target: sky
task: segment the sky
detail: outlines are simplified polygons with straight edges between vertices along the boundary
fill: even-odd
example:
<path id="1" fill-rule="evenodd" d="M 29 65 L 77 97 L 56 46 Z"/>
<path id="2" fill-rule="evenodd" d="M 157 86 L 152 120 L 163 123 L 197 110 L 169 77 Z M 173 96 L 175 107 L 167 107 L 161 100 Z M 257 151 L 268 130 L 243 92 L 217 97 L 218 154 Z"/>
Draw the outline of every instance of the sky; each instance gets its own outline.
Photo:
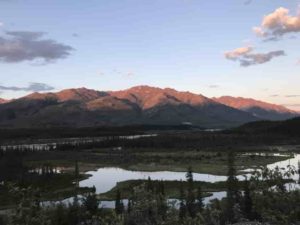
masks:
<path id="1" fill-rule="evenodd" d="M 181 91 L 189 91 L 210 97 L 228 95 L 254 98 L 286 106 L 300 112 L 300 0 L 128 0 L 0 0 L 0 98 L 8 99 L 20 97 L 35 91 L 57 91 L 68 88 L 84 87 L 103 91 L 124 89 L 139 85 L 145 85 L 174 88 Z"/>

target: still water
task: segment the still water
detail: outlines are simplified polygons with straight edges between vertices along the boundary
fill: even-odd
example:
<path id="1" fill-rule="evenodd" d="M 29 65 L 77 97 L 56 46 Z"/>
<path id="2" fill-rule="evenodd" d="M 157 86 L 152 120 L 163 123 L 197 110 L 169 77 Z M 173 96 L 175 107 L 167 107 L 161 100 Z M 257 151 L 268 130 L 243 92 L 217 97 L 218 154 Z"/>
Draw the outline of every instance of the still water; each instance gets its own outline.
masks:
<path id="1" fill-rule="evenodd" d="M 187 174 L 184 172 L 177 172 L 163 171 L 151 172 L 133 171 L 125 170 L 120 168 L 114 167 L 108 167 L 106 168 L 100 168 L 96 171 L 91 171 L 86 173 L 91 176 L 87 179 L 80 182 L 80 187 L 91 187 L 95 186 L 97 194 L 104 193 L 110 190 L 119 182 L 129 180 L 136 180 L 141 179 L 146 180 L 149 176 L 153 180 L 159 180 L 172 181 L 176 180 L 178 181 L 182 180 L 186 180 L 185 175 Z M 219 176 L 207 174 L 194 173 L 193 175 L 195 181 L 204 181 L 211 182 L 224 181 L 228 178 L 225 176 Z"/>
<path id="2" fill-rule="evenodd" d="M 116 167 L 109 167 L 105 168 L 100 168 L 96 171 L 91 171 L 86 173 L 91 176 L 87 179 L 80 182 L 80 187 L 91 187 L 95 186 L 97 194 L 105 193 L 115 187 L 117 183 L 128 180 L 147 179 L 149 177 L 153 180 L 164 180 L 168 181 L 177 180 L 185 180 L 185 172 L 180 172 L 160 171 L 154 172 L 132 171 L 127 170 Z M 293 158 L 270 164 L 268 166 L 269 169 L 273 169 L 277 167 L 285 168 L 289 165 L 297 169 L 300 161 L 300 154 L 295 154 Z M 215 182 L 222 181 L 226 181 L 227 177 L 223 176 L 212 175 L 208 174 L 194 173 L 194 180 L 197 181 Z M 224 192 L 214 192 L 212 196 L 205 198 L 206 203 L 215 198 L 222 199 L 227 194 Z M 100 204 L 105 207 L 114 207 L 114 201 L 104 201 Z M 296 180 L 299 179 L 299 174 L 295 174 L 292 179 Z M 239 180 L 245 179 L 245 176 L 242 175 L 237 177 Z M 295 187 L 298 186 L 297 184 L 293 184 Z M 127 200 L 124 200 L 125 205 Z M 252 170 L 246 170 L 249 172 Z M 249 174 L 246 176 L 249 177 Z"/>

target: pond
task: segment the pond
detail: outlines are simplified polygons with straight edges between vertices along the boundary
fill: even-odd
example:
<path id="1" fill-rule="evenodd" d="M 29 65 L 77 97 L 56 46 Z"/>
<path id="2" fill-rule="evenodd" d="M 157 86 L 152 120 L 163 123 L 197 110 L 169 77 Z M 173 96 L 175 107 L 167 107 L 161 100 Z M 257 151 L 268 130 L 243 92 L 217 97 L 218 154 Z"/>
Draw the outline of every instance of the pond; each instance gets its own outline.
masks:
<path id="1" fill-rule="evenodd" d="M 183 172 L 159 171 L 153 172 L 135 171 L 131 171 L 116 167 L 107 167 L 101 168 L 95 171 L 90 171 L 86 173 L 90 176 L 79 183 L 80 187 L 91 187 L 95 186 L 97 194 L 101 194 L 109 191 L 116 186 L 117 183 L 128 180 L 134 180 L 141 179 L 145 180 L 149 177 L 153 180 L 163 180 L 167 181 L 182 180 L 186 180 L 185 174 L 187 173 Z M 195 181 L 202 181 L 211 182 L 226 181 L 228 176 L 220 176 L 207 174 L 195 173 L 193 175 Z M 285 167 L 289 165 L 293 166 L 298 169 L 298 164 L 300 160 L 300 154 L 294 154 L 293 158 L 275 163 L 269 164 L 267 168 L 273 169 L 278 166 L 279 167 Z M 212 199 L 221 199 L 226 196 L 226 192 L 222 191 L 218 192 L 212 192 L 212 195 L 203 199 L 205 204 L 209 203 Z M 115 201 L 101 201 L 100 207 L 110 208 L 114 208 L 115 204 Z M 295 183 L 290 183 L 285 185 L 288 190 L 299 188 L 299 184 Z M 177 208 L 179 205 L 179 200 L 175 199 L 168 199 L 169 204 L 174 204 Z M 61 201 L 55 203 L 61 202 L 66 204 L 72 202 L 74 198 L 68 198 Z M 245 175 L 241 175 L 237 178 L 241 180 L 245 179 Z M 298 181 L 299 175 L 297 173 L 293 178 Z M 123 202 L 126 207 L 128 200 L 127 199 L 124 199 Z M 54 202 L 44 202 L 46 205 Z M 248 173 L 247 177 L 251 176 Z"/>
<path id="2" fill-rule="evenodd" d="M 116 167 L 107 167 L 101 168 L 95 171 L 91 171 L 87 172 L 90 177 L 80 182 L 80 187 L 91 187 L 95 186 L 97 194 L 106 193 L 118 184 L 116 183 L 128 180 L 136 180 L 141 179 L 145 180 L 149 177 L 153 180 L 162 180 L 169 181 L 178 180 L 178 181 L 187 179 L 185 177 L 186 173 L 184 172 L 159 171 L 153 172 L 135 171 L 131 171 L 123 169 Z M 268 168 L 273 169 L 277 166 L 281 168 L 290 165 L 298 169 L 298 164 L 300 161 L 300 154 L 294 154 L 293 158 L 274 163 L 268 165 Z M 211 182 L 226 181 L 228 176 L 220 176 L 207 174 L 195 173 L 193 175 L 195 181 L 202 181 Z M 214 198 L 221 199 L 226 196 L 224 192 L 214 192 L 212 196 L 205 198 L 205 201 L 209 201 Z M 114 201 L 104 201 L 101 203 L 107 207 L 111 207 L 114 203 Z M 293 189 L 300 185 L 294 184 L 287 184 L 289 187 L 288 189 Z M 236 177 L 241 180 L 245 179 L 245 175 L 241 175 Z M 299 175 L 295 174 L 293 178 L 295 180 L 299 180 Z M 253 170 L 246 170 L 247 172 L 251 172 Z M 247 177 L 251 176 L 248 173 Z M 290 188 L 291 185 L 293 185 L 293 188 Z"/>
<path id="3" fill-rule="evenodd" d="M 107 167 L 103 168 L 100 168 L 96 171 L 92 171 L 86 172 L 90 177 L 80 182 L 80 187 L 91 187 L 95 186 L 97 194 L 105 193 L 113 188 L 119 182 L 130 180 L 138 180 L 142 179 L 146 180 L 149 176 L 153 180 L 161 180 L 170 181 L 175 180 L 179 181 L 182 180 L 186 180 L 185 175 L 187 174 L 184 172 L 156 171 L 155 172 L 131 171 L 123 169 L 116 167 Z M 193 174 L 195 182 L 196 181 L 215 182 L 227 180 L 227 176 L 220 176 L 207 174 L 195 173 Z M 300 154 L 295 154 L 293 158 L 268 165 L 268 168 L 273 169 L 278 166 L 279 167 L 285 167 L 291 165 L 298 169 L 298 163 L 300 160 Z M 245 175 L 241 175 L 236 177 L 240 180 L 245 179 Z M 293 178 L 298 180 L 298 176 L 296 173 Z M 253 170 L 244 170 L 250 172 Z M 248 173 L 247 177 L 251 176 Z"/>
<path id="4" fill-rule="evenodd" d="M 91 187 L 95 186 L 97 195 L 98 194 L 104 193 L 110 190 L 119 182 L 130 180 L 146 180 L 149 176 L 153 180 L 159 180 L 172 181 L 176 180 L 178 181 L 182 180 L 186 180 L 185 174 L 187 173 L 183 172 L 157 171 L 155 172 L 131 171 L 127 170 L 116 167 L 107 167 L 103 168 L 99 168 L 97 171 L 91 171 L 86 173 L 91 176 L 87 179 L 80 182 L 80 187 Z M 226 181 L 227 177 L 225 176 L 219 176 L 207 174 L 194 173 L 193 175 L 195 181 L 217 182 L 218 181 Z"/>

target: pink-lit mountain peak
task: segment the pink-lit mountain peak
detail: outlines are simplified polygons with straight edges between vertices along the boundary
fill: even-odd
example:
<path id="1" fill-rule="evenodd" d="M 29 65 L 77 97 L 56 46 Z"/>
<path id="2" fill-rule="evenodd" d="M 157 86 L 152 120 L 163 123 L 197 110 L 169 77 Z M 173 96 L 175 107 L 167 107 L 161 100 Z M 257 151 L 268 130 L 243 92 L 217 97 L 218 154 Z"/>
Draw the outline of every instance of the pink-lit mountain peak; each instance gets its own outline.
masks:
<path id="1" fill-rule="evenodd" d="M 181 92 L 174 89 L 168 88 L 159 88 L 147 86 L 137 86 L 132 88 L 120 91 L 110 92 L 110 94 L 119 98 L 123 99 L 127 99 L 139 105 L 144 109 L 151 108 L 157 105 L 168 104 L 184 104 L 199 105 L 207 103 L 213 103 L 213 101 L 201 95 L 194 94 L 190 92 Z"/>
<path id="2" fill-rule="evenodd" d="M 220 103 L 221 103 L 234 108 L 243 110 L 241 109 L 248 110 L 246 109 L 257 107 L 262 108 L 266 110 L 274 111 L 282 113 L 295 113 L 295 112 L 283 106 L 269 103 L 254 99 L 250 98 L 237 97 L 227 96 L 221 96 L 223 97 L 215 98 L 213 99 Z"/>

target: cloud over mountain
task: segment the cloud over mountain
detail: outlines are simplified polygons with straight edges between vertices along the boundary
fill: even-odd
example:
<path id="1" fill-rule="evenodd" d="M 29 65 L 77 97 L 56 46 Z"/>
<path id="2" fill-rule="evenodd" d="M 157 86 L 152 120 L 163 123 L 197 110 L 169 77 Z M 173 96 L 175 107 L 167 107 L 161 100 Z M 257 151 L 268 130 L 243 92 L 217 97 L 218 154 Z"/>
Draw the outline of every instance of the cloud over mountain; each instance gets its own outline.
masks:
<path id="1" fill-rule="evenodd" d="M 48 85 L 43 83 L 30 83 L 27 87 L 23 87 L 9 86 L 4 86 L 0 85 L 0 90 L 7 91 L 27 91 L 38 92 L 49 91 L 54 90 L 54 87 Z"/>
<path id="2" fill-rule="evenodd" d="M 226 59 L 234 61 L 238 61 L 242 67 L 246 67 L 254 65 L 263 64 L 272 60 L 273 58 L 286 55 L 285 54 L 284 50 L 272 51 L 265 53 L 253 53 L 253 48 L 251 47 L 240 47 L 242 48 L 238 48 L 231 51 L 225 52 L 224 56 L 225 56 Z"/>
<path id="3" fill-rule="evenodd" d="M 280 7 L 273 12 L 265 16 L 264 17 L 259 27 L 254 27 L 253 30 L 258 36 L 263 37 L 269 40 L 275 40 L 288 33 L 293 33 L 300 32 L 300 12 L 295 16 L 290 15 L 288 9 L 281 7 Z"/>
<path id="4" fill-rule="evenodd" d="M 4 36 L 0 36 L 0 61 L 5 62 L 12 63 L 16 63 L 26 61 L 42 60 L 42 61 L 47 63 L 56 61 L 58 59 L 62 59 L 68 57 L 73 49 L 72 47 L 55 41 L 51 39 L 43 39 L 44 33 L 40 32 L 18 31 L 12 32 L 6 32 Z"/>

